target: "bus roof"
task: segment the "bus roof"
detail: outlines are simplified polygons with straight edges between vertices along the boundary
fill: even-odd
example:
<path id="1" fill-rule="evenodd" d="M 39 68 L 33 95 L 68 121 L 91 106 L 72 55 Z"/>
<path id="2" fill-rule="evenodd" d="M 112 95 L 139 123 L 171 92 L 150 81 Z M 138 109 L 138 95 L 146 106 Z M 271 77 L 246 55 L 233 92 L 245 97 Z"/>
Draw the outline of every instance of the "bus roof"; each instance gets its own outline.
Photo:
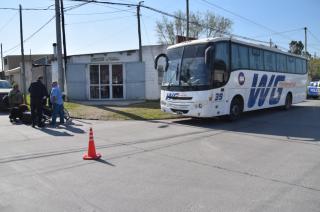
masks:
<path id="1" fill-rule="evenodd" d="M 307 59 L 306 57 L 299 55 L 298 55 L 283 51 L 277 48 L 273 47 L 269 47 L 264 45 L 246 42 L 244 41 L 232 38 L 220 37 L 216 37 L 212 38 L 207 38 L 195 40 L 187 41 L 177 44 L 175 44 L 167 48 L 169 49 L 186 46 L 193 45 L 209 43 L 212 43 L 220 41 L 230 41 L 234 43 L 242 44 L 248 46 L 266 50 L 274 52 L 279 53 L 285 54 L 291 56 L 298 57 L 303 59 Z"/>

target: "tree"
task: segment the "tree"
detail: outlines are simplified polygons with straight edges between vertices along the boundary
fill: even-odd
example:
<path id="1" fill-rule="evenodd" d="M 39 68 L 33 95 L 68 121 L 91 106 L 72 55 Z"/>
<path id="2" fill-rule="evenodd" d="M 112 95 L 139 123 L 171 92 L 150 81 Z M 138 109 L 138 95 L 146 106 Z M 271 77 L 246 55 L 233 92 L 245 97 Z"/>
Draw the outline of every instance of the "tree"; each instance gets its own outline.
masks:
<path id="1" fill-rule="evenodd" d="M 308 62 L 308 69 L 311 80 L 320 80 L 320 59 L 315 57 L 311 57 Z"/>
<path id="2" fill-rule="evenodd" d="M 304 47 L 303 43 L 300 41 L 294 41 L 294 40 L 290 42 L 289 45 L 290 50 L 288 51 L 291 53 L 299 55 L 302 55 Z"/>
<path id="3" fill-rule="evenodd" d="M 221 36 L 225 33 L 229 32 L 231 28 L 232 24 L 231 20 L 214 14 L 208 11 L 204 14 L 197 12 L 191 12 L 189 16 L 189 37 L 200 38 L 198 37 L 204 36 L 208 37 Z M 158 37 L 160 43 L 165 44 L 174 44 L 176 35 L 186 36 L 187 32 L 186 31 L 187 27 L 186 18 L 186 14 L 179 10 L 173 14 L 177 17 L 173 20 L 169 21 L 167 17 L 163 16 L 161 21 L 156 21 L 156 30 Z"/>
<path id="4" fill-rule="evenodd" d="M 203 24 L 205 26 L 204 28 L 204 32 L 206 37 L 211 37 L 222 36 L 222 35 L 230 30 L 232 26 L 232 22 L 228 19 L 224 17 L 220 16 L 216 16 L 210 12 L 208 11 L 207 11 L 204 16 L 202 25 Z"/>

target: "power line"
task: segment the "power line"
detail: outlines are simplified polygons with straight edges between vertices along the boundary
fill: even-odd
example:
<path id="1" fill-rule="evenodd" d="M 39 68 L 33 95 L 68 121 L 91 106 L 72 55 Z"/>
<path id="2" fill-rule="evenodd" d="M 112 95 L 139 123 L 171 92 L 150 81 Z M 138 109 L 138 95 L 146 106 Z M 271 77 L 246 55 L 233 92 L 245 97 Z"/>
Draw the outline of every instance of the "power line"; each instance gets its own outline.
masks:
<path id="1" fill-rule="evenodd" d="M 67 15 L 76 16 L 84 16 L 97 15 L 106 14 L 110 14 L 122 12 L 129 12 L 136 13 L 131 10 L 133 9 L 126 9 L 128 10 L 123 10 L 111 11 L 105 12 L 89 13 L 66 13 Z"/>
<path id="2" fill-rule="evenodd" d="M 110 20 L 121 19 L 130 17 L 134 17 L 131 15 L 129 16 L 115 17 L 111 18 L 101 19 L 93 20 L 89 21 L 77 22 L 66 24 L 67 25 L 71 25 L 84 24 L 91 23 L 102 22 Z"/>
<path id="3" fill-rule="evenodd" d="M 38 29 L 33 33 L 25 39 L 23 41 L 24 43 L 31 39 L 33 37 L 38 33 L 46 26 L 56 17 L 54 16 L 51 18 L 44 24 Z M 15 49 L 19 47 L 20 45 L 20 43 L 11 48 L 3 52 L 3 53 L 7 53 L 10 52 Z"/>
<path id="4" fill-rule="evenodd" d="M 221 30 L 198 23 L 194 22 L 189 22 L 189 23 L 194 25 L 203 27 L 205 28 L 214 30 L 228 36 L 231 36 L 236 37 L 241 39 L 250 40 L 256 42 L 268 44 L 270 43 L 266 41 L 262 41 L 255 39 L 243 36 L 230 33 L 226 32 L 222 32 Z M 139 5 L 135 4 L 119 3 L 106 1 L 88 0 L 70 0 L 68 1 L 81 2 L 92 3 L 101 4 L 105 4 L 116 5 L 132 7 L 136 7 Z M 142 7 L 166 16 L 181 20 L 186 22 L 187 21 L 185 18 L 179 17 L 175 15 L 165 12 L 155 8 L 144 5 L 141 5 L 141 8 Z"/>
<path id="5" fill-rule="evenodd" d="M 242 39 L 249 40 L 256 42 L 262 43 L 269 44 L 269 42 L 265 41 L 258 40 L 256 39 L 243 36 L 227 32 L 224 32 L 219 29 L 207 26 L 207 25 L 202 24 L 195 22 L 188 22 L 191 24 L 205 28 L 214 30 L 220 33 L 228 36 L 235 37 Z M 142 5 L 140 6 L 150 10 L 161 14 L 167 16 L 184 21 L 186 22 L 187 20 L 185 18 L 179 17 L 175 15 L 159 10 L 148 6 Z"/>
<path id="6" fill-rule="evenodd" d="M 67 7 L 64 8 L 64 11 L 68 11 L 78 8 L 87 4 L 89 3 L 86 2 L 84 3 L 82 3 L 75 5 Z"/>
<path id="7" fill-rule="evenodd" d="M 233 15 L 249 22 L 253 24 L 261 27 L 265 29 L 274 33 L 278 33 L 276 31 L 268 27 L 256 22 L 236 13 L 222 7 L 206 0 L 201 0 L 204 2 L 212 6 L 220 9 Z"/>
<path id="8" fill-rule="evenodd" d="M 138 6 L 137 4 L 121 3 L 120 3 L 105 1 L 89 0 L 68 0 L 70 1 L 79 2 L 94 3 L 100 3 L 114 5 L 119 5 L 123 6 L 134 7 Z"/>
<path id="9" fill-rule="evenodd" d="M 28 37 L 25 39 L 24 38 L 24 42 L 28 41 L 29 40 L 39 32 L 46 26 L 54 19 L 55 19 L 55 15 L 50 19 L 43 25 L 37 30 Z"/>
<path id="10" fill-rule="evenodd" d="M 315 36 L 309 29 L 307 29 L 311 36 L 320 43 L 320 39 Z"/>
<path id="11" fill-rule="evenodd" d="M 48 8 L 50 7 L 50 6 L 47 8 L 24 8 L 21 10 L 26 11 L 42 11 L 55 10 L 53 9 Z M 19 8 L 0 8 L 0 10 L 8 10 L 19 11 Z"/>
<path id="12" fill-rule="evenodd" d="M 254 38 L 265 37 L 272 35 L 278 35 L 288 33 L 294 32 L 302 30 L 304 30 L 304 28 L 298 28 L 290 30 L 280 32 L 272 33 L 273 34 L 264 35 L 254 36 Z"/>
<path id="13" fill-rule="evenodd" d="M 51 18 L 44 24 L 33 33 L 25 39 L 24 38 L 23 43 L 27 42 L 29 40 L 33 37 L 38 33 L 46 26 L 55 18 L 55 15 Z M 84 5 L 88 3 L 83 3 L 73 6 L 67 8 L 66 11 L 69 11 L 75 9 Z M 20 43 L 7 50 L 2 53 L 7 53 L 12 51 L 19 47 L 20 45 Z M 50 7 L 54 5 L 51 5 L 44 9 L 40 9 L 43 10 L 51 10 Z M 35 8 L 33 9 L 40 10 L 36 8 Z M 27 10 L 29 9 L 25 9 L 23 10 Z"/>
<path id="14" fill-rule="evenodd" d="M 14 14 L 0 29 L 0 33 L 8 24 L 9 26 L 9 23 L 11 23 L 15 17 L 20 13 L 17 12 L 15 13 Z"/>
<path id="15" fill-rule="evenodd" d="M 202 1 L 206 3 L 207 3 L 207 4 L 220 9 L 235 16 L 247 21 L 248 22 L 249 22 L 255 25 L 265 29 L 266 30 L 276 34 L 278 34 L 278 32 L 266 26 L 256 22 L 250 19 L 238 14 L 234 12 L 224 8 L 220 6 L 208 1 L 209 0 L 200 0 Z M 285 35 L 283 35 L 280 33 L 279 35 L 286 38 L 286 39 L 295 40 L 290 37 Z"/>

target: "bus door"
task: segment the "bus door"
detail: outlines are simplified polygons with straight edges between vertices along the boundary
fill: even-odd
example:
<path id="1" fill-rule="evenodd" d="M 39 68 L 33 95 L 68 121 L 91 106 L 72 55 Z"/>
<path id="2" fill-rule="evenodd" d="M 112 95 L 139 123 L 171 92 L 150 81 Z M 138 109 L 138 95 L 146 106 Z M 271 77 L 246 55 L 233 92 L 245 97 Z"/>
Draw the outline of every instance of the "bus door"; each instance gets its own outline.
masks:
<path id="1" fill-rule="evenodd" d="M 228 111 L 225 111 L 226 106 L 225 108 L 227 98 L 227 94 L 228 90 L 225 87 L 226 83 L 228 82 L 230 73 L 229 52 L 230 43 L 228 42 L 219 42 L 214 45 L 214 49 L 213 60 L 210 66 L 211 66 L 211 79 L 213 88 L 213 104 L 214 110 L 217 116 L 218 115 L 224 114 Z"/>

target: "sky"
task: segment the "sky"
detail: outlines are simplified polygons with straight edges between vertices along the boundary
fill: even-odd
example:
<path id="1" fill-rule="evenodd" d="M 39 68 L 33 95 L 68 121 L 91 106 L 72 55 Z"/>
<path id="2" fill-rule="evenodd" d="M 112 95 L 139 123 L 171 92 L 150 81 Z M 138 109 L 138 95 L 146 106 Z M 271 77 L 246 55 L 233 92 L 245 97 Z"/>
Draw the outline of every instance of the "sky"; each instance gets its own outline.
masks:
<path id="1" fill-rule="evenodd" d="M 271 39 L 276 45 L 287 49 L 291 40 L 300 40 L 304 43 L 304 27 L 308 27 L 308 51 L 313 55 L 320 56 L 320 0 L 189 0 L 190 11 L 202 13 L 208 11 L 227 18 L 233 21 L 231 33 L 267 42 Z M 97 4 L 90 3 L 68 11 L 65 13 L 67 48 L 68 55 L 135 49 L 138 49 L 138 40 L 136 8 L 132 7 Z M 23 23 L 23 35 L 25 40 L 24 45 L 25 54 L 48 54 L 53 52 L 51 44 L 56 42 L 54 0 L 0 0 L 0 42 L 2 43 L 4 56 L 21 54 L 20 45 L 19 11 L 9 10 L 3 8 L 18 8 L 20 3 L 23 8 L 49 8 L 50 10 L 31 11 L 27 10 L 22 11 Z M 142 7 L 141 15 L 142 45 L 149 45 L 158 44 L 158 39 L 155 30 L 155 22 L 161 20 L 162 15 L 146 9 Z M 180 10 L 185 11 L 186 5 L 186 0 L 144 0 L 143 4 L 170 13 Z M 81 3 L 69 0 L 64 0 L 64 7 L 68 8 Z M 113 2 L 138 4 L 138 1 L 129 0 L 108 0 Z M 45 26 L 39 31 L 44 24 Z"/>

